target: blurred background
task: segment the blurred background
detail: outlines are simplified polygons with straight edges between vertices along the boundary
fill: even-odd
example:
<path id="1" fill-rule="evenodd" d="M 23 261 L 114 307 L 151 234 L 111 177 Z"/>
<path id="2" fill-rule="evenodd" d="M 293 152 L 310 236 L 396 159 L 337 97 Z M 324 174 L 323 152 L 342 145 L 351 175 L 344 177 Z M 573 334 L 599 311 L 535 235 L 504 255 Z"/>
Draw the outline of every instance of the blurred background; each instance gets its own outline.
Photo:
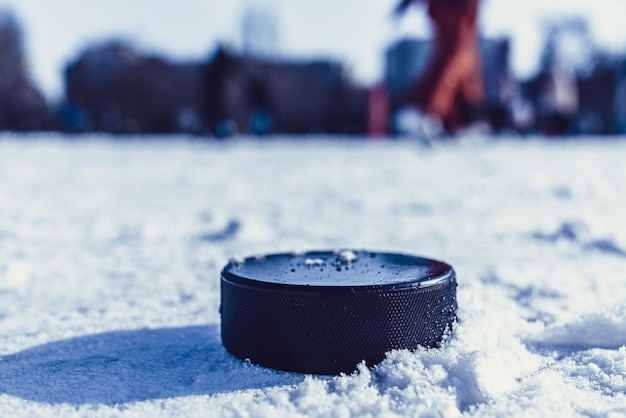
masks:
<path id="1" fill-rule="evenodd" d="M 226 2 L 213 0 L 107 0 L 1 0 L 0 5 L 0 131 L 106 132 L 116 134 L 163 134 L 182 133 L 220 138 L 236 135 L 301 134 L 326 134 L 388 137 L 399 133 L 396 115 L 402 110 L 407 89 L 424 68 L 433 40 L 425 8 L 416 8 L 401 20 L 391 17 L 396 1 L 300 0 L 235 0 Z M 508 0 L 482 0 L 480 52 L 486 93 L 479 119 L 491 133 L 566 135 L 613 135 L 626 133 L 626 24 L 626 3 L 622 0 L 569 0 L 512 2 Z"/>

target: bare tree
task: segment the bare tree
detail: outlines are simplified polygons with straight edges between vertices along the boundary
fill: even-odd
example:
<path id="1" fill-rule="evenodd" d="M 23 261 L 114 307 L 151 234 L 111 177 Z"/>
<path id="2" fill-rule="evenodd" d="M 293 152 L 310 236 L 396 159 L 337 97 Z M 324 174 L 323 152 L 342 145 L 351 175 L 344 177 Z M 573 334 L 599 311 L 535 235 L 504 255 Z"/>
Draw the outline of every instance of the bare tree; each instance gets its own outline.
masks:
<path id="1" fill-rule="evenodd" d="M 553 67 L 563 68 L 581 74 L 590 72 L 596 55 L 596 51 L 591 40 L 591 36 L 587 20 L 583 17 L 577 16 L 572 16 L 548 21 L 545 26 L 545 39 L 541 59 L 542 69 L 547 70 Z"/>
<path id="2" fill-rule="evenodd" d="M 23 52 L 22 35 L 19 25 L 14 17 L 7 13 L 0 13 L 0 130 L 39 130 L 51 128 L 51 114 L 46 102 L 41 94 L 29 79 L 26 69 L 26 60 Z"/>

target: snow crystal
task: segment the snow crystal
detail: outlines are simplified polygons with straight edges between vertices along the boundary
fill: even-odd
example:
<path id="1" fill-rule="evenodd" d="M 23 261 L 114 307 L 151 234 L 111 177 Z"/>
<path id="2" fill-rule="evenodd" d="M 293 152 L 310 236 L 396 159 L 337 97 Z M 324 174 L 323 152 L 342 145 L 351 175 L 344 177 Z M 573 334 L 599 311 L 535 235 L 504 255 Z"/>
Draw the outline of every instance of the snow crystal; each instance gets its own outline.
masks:
<path id="1" fill-rule="evenodd" d="M 348 265 L 356 261 L 358 257 L 357 256 L 352 250 L 341 250 L 337 252 L 337 260 L 338 262 L 343 264 Z"/>
<path id="2" fill-rule="evenodd" d="M 229 264 L 230 265 L 234 267 L 240 267 L 245 263 L 245 259 L 243 256 L 237 255 L 232 257 L 231 257 L 228 262 Z"/>
<path id="3" fill-rule="evenodd" d="M 306 267 L 316 267 L 323 266 L 325 263 L 324 259 L 316 258 L 313 259 L 307 258 L 304 263 Z"/>

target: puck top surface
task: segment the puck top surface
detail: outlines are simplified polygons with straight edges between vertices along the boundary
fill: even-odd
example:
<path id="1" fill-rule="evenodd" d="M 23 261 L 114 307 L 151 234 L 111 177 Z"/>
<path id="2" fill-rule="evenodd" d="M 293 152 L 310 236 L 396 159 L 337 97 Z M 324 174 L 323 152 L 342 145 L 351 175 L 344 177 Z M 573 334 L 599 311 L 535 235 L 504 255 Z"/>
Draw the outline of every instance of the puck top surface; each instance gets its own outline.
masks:
<path id="1" fill-rule="evenodd" d="M 438 284 L 450 279 L 454 274 L 451 266 L 443 262 L 411 255 L 378 252 L 343 250 L 341 251 L 315 251 L 303 253 L 285 253 L 231 260 L 221 273 L 225 279 L 242 284 L 271 287 L 331 287 L 337 289 L 345 288 L 394 287 L 424 287 Z"/>

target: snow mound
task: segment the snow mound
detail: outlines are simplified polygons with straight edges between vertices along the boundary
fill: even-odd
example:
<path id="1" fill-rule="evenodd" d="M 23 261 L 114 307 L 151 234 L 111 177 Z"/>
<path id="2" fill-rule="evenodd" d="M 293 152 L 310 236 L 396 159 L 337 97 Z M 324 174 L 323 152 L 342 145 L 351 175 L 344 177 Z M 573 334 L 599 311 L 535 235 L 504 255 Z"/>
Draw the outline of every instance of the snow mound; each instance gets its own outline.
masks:
<path id="1" fill-rule="evenodd" d="M 568 322 L 560 324 L 554 324 L 547 327 L 538 335 L 532 338 L 536 344 L 544 346 L 569 348 L 578 350 L 596 348 L 617 349 L 626 346 L 626 302 L 595 312 L 586 313 Z"/>

